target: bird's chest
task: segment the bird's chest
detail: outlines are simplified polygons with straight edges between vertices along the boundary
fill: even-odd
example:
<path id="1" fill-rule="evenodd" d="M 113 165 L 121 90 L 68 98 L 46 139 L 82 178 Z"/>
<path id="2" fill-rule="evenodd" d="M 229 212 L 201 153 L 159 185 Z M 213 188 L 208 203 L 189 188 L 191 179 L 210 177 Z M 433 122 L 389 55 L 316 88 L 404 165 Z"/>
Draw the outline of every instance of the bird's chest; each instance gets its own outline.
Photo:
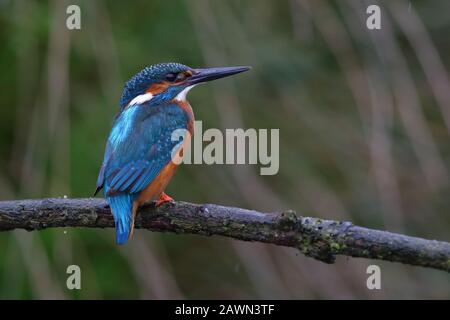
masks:
<path id="1" fill-rule="evenodd" d="M 183 101 L 177 101 L 177 105 L 181 108 L 186 115 L 187 117 L 188 122 L 187 124 L 187 128 L 190 133 L 191 137 L 193 135 L 194 131 L 194 122 L 195 120 L 193 111 L 191 105 L 185 100 Z"/>

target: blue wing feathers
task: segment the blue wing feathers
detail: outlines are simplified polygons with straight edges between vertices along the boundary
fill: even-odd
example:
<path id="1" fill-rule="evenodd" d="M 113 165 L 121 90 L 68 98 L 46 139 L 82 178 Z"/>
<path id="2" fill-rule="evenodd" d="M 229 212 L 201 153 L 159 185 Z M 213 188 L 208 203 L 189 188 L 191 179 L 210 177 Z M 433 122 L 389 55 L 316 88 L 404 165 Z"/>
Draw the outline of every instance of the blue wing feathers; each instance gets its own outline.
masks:
<path id="1" fill-rule="evenodd" d="M 145 172 L 134 184 L 130 190 L 131 193 L 139 192 L 139 190 L 143 190 L 146 186 L 150 184 L 152 180 L 156 177 L 161 169 L 160 168 L 155 166 L 156 167 L 149 167 Z"/>
<path id="2" fill-rule="evenodd" d="M 128 134 L 120 144 L 114 145 L 114 139 L 110 140 L 110 146 L 111 150 L 108 163 L 107 162 L 104 175 L 105 182 L 109 187 L 110 193 L 123 192 L 127 192 L 136 193 L 142 191 L 157 175 L 171 159 L 172 150 L 178 143 L 178 141 L 172 141 L 171 137 L 174 130 L 182 128 L 187 129 L 188 117 L 184 111 L 177 105 L 172 104 L 164 106 L 144 107 L 146 106 L 134 106 L 144 108 L 142 115 L 138 114 L 133 118 L 137 123 L 131 126 L 127 125 L 126 127 L 131 128 Z M 152 111 L 145 115 L 145 108 L 149 109 L 154 108 L 161 108 L 159 112 Z M 120 116 L 116 121 L 131 121 L 129 116 L 122 120 Z"/>
<path id="3" fill-rule="evenodd" d="M 122 179 L 124 181 L 122 182 L 121 180 L 121 185 L 118 187 L 120 191 L 127 191 L 129 188 L 142 173 L 145 169 L 144 167 L 139 167 L 141 168 L 135 168 L 130 172 L 132 172 L 126 180 Z"/>
<path id="4" fill-rule="evenodd" d="M 131 162 L 125 166 L 116 173 L 112 179 L 109 185 L 110 188 L 116 190 L 114 191 L 119 191 L 122 184 L 131 178 L 131 176 L 135 173 L 136 169 Z"/>
<path id="5" fill-rule="evenodd" d="M 163 168 L 170 162 L 173 149 L 180 141 L 172 141 L 172 132 L 177 129 L 186 129 L 189 121 L 189 115 L 176 104 L 151 106 L 143 104 L 130 107 L 137 109 L 125 113 L 123 112 L 117 116 L 106 147 L 104 159 L 97 182 L 97 189 L 104 187 L 105 196 L 111 206 L 116 224 L 117 243 L 124 243 L 128 238 L 132 225 L 132 210 L 133 202 L 138 196 L 156 177 Z"/>

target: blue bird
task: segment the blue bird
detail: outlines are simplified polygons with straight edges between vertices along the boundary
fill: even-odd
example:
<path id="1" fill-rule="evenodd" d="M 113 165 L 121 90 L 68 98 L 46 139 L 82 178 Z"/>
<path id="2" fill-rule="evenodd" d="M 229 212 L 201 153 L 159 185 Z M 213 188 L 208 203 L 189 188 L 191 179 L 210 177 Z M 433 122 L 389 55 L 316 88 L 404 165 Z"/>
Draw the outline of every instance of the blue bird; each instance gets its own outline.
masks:
<path id="1" fill-rule="evenodd" d="M 177 167 L 176 161 L 172 161 L 173 151 L 180 156 L 183 145 L 176 141 L 172 141 L 172 133 L 180 128 L 193 135 L 194 114 L 190 105 L 186 99 L 186 95 L 191 88 L 198 84 L 228 76 L 249 70 L 249 67 L 233 67 L 196 69 L 177 63 L 162 63 L 147 67 L 130 79 L 125 85 L 120 102 L 120 109 L 115 119 L 106 144 L 104 159 L 99 173 L 95 195 L 103 188 L 105 197 L 110 206 L 115 222 L 117 244 L 124 244 L 133 234 L 135 217 L 138 207 L 144 203 L 156 200 L 156 206 L 173 199 L 164 193 L 165 188 L 174 174 Z"/>

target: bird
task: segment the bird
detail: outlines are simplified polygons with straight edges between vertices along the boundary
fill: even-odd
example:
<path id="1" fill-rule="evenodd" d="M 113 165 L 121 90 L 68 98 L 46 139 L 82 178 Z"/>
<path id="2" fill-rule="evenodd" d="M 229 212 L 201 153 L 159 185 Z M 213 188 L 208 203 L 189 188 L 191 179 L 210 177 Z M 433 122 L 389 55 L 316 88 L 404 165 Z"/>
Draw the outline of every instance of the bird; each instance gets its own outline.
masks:
<path id="1" fill-rule="evenodd" d="M 187 133 L 181 138 L 186 139 L 193 136 L 194 113 L 186 97 L 188 92 L 194 87 L 199 84 L 247 71 L 251 67 L 243 66 L 208 68 L 194 68 L 178 63 L 158 63 L 147 67 L 126 81 L 120 101 L 120 108 L 114 120 L 106 144 L 103 161 L 99 171 L 94 197 L 102 188 L 113 215 L 116 231 L 116 243 L 120 245 L 125 244 L 133 235 L 135 220 L 138 208 L 145 203 L 152 202 L 157 206 L 174 200 L 164 192 L 178 165 L 172 158 L 173 152 L 182 157 L 183 144 L 178 141 L 172 141 L 172 133 L 176 130 L 183 129 Z"/>

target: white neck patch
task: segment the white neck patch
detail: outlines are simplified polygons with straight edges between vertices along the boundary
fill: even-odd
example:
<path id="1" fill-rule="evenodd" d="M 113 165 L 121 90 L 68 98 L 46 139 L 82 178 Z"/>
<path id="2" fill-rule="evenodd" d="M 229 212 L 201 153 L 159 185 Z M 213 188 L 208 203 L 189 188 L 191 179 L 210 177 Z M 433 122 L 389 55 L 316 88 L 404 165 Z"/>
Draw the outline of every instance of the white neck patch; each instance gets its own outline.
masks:
<path id="1" fill-rule="evenodd" d="M 136 96 L 133 100 L 132 99 L 128 105 L 129 106 L 135 105 L 137 104 L 141 104 L 149 101 L 153 98 L 153 94 L 149 93 L 146 93 L 144 94 Z"/>
<path id="2" fill-rule="evenodd" d="M 187 93 L 194 87 L 196 86 L 194 85 L 190 85 L 192 86 L 189 86 L 184 89 L 179 93 L 178 94 L 174 99 L 180 101 L 185 102 L 186 100 Z"/>

